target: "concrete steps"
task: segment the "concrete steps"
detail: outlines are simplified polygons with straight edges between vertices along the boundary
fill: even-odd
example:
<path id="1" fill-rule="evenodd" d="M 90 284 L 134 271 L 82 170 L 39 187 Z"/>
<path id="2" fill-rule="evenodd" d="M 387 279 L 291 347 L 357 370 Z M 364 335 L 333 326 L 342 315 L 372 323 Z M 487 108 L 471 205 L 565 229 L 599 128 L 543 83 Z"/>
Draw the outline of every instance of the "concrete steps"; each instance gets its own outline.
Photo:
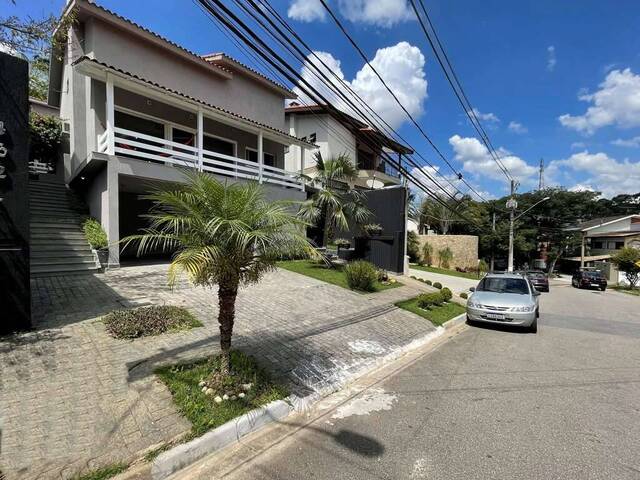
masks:
<path id="1" fill-rule="evenodd" d="M 65 184 L 55 177 L 49 178 L 45 175 L 41 175 L 37 180 L 31 180 L 29 186 L 30 208 L 30 239 L 31 251 L 30 255 L 31 269 L 31 274 L 35 276 L 45 276 L 90 273 L 97 272 L 101 268 L 83 233 L 81 223 L 82 217 L 79 212 L 78 203 Z"/>

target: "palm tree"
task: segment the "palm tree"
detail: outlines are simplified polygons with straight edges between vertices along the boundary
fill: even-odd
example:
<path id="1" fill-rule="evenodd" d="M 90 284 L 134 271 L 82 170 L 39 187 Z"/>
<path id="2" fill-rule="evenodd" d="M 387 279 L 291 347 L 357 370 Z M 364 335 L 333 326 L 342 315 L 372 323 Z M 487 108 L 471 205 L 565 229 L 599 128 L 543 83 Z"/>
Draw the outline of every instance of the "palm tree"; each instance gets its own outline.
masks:
<path id="1" fill-rule="evenodd" d="M 264 273 L 275 268 L 275 261 L 285 255 L 309 252 L 310 246 L 305 235 L 306 224 L 296 217 L 290 202 L 266 202 L 261 184 L 243 183 L 226 184 L 205 173 L 187 174 L 187 185 L 158 189 L 145 197 L 155 203 L 147 216 L 151 225 L 141 234 L 122 239 L 127 244 L 134 242 L 138 244 L 138 255 L 161 249 L 174 252 L 168 274 L 169 284 L 173 286 L 182 272 L 195 285 L 210 287 L 218 286 L 220 344 L 221 350 L 221 376 L 226 377 L 230 371 L 230 351 L 234 322 L 236 297 L 240 286 L 258 282 Z"/>
<path id="2" fill-rule="evenodd" d="M 315 156 L 317 174 L 313 177 L 304 176 L 306 181 L 314 183 L 317 189 L 313 196 L 302 204 L 298 213 L 299 218 L 311 224 L 317 224 L 319 220 L 323 220 L 323 246 L 327 245 L 328 241 L 336 230 L 348 231 L 350 223 L 361 225 L 373 215 L 364 203 L 365 197 L 362 192 L 351 187 L 351 183 L 357 179 L 357 169 L 351 161 L 348 155 L 342 155 L 325 161 L 318 151 Z"/>

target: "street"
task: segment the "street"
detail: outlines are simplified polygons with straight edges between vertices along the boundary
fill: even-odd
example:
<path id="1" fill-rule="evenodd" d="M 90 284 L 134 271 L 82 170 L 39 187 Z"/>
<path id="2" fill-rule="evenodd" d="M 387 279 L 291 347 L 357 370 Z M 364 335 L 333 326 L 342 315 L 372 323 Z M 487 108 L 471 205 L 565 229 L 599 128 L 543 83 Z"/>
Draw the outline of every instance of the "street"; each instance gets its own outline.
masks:
<path id="1" fill-rule="evenodd" d="M 342 403 L 272 446 L 249 456 L 250 440 L 237 451 L 246 459 L 223 477 L 215 468 L 215 455 L 176 478 L 283 479 L 583 479 L 640 479 L 640 302 L 637 297 L 610 291 L 605 292 L 578 290 L 555 281 L 549 294 L 543 294 L 538 335 L 490 327 L 468 327 L 430 353 L 424 354 L 408 365 Z"/>

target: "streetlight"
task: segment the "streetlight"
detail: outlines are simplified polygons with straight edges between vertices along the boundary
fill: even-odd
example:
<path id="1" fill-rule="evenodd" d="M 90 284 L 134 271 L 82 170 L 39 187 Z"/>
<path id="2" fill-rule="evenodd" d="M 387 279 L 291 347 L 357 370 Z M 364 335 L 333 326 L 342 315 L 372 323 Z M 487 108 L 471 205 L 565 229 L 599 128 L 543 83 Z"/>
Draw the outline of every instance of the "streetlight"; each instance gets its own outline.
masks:
<path id="1" fill-rule="evenodd" d="M 509 242 L 508 270 L 508 271 L 513 273 L 514 265 L 514 223 L 525 214 L 531 210 L 538 205 L 550 199 L 550 197 L 548 196 L 537 202 L 526 210 L 515 217 L 515 210 L 517 207 L 517 201 L 512 197 L 507 201 L 506 206 L 510 211 L 510 219 Z"/>

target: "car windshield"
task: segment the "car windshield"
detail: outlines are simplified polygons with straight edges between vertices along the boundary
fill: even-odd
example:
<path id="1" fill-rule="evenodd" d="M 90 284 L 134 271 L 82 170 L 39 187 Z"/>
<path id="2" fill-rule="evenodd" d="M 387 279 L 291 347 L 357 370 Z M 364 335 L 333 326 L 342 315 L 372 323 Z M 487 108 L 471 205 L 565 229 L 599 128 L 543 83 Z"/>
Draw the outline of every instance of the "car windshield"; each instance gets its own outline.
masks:
<path id="1" fill-rule="evenodd" d="M 586 271 L 582 273 L 585 277 L 592 278 L 599 278 L 601 277 L 601 273 L 598 271 Z"/>
<path id="2" fill-rule="evenodd" d="M 482 291 L 500 293 L 529 294 L 529 289 L 526 280 L 517 278 L 509 278 L 485 277 L 478 285 L 477 291 Z"/>
<path id="3" fill-rule="evenodd" d="M 544 273 L 540 272 L 529 272 L 528 275 L 530 278 L 541 279 L 545 278 L 545 277 Z"/>

